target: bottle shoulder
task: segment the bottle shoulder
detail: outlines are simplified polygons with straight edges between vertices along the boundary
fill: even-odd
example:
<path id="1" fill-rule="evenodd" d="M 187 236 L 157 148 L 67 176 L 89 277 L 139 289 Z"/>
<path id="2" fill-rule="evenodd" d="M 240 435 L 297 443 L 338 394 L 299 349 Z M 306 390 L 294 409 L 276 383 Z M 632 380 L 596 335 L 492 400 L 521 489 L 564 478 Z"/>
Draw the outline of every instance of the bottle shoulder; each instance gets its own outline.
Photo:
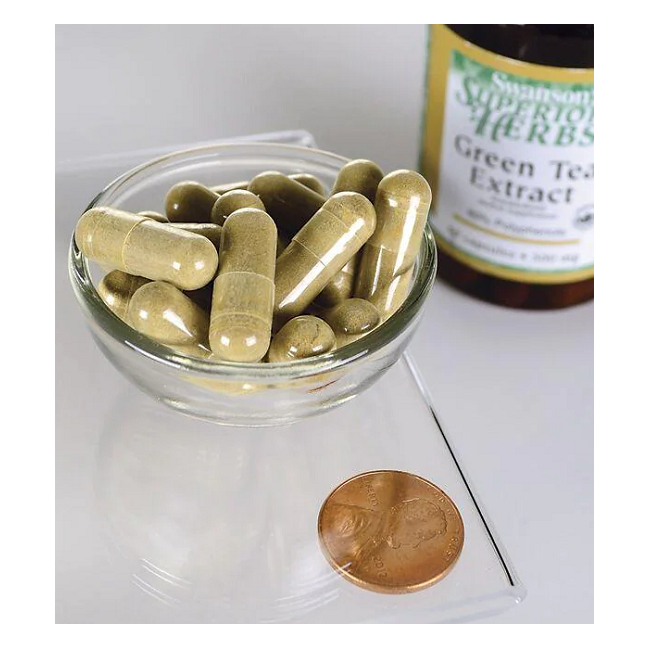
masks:
<path id="1" fill-rule="evenodd" d="M 594 68 L 594 25 L 522 25 L 510 24 L 488 25 L 453 25 L 448 26 L 454 33 L 477 46 L 503 56 L 524 62 L 542 65 L 571 68 Z"/>

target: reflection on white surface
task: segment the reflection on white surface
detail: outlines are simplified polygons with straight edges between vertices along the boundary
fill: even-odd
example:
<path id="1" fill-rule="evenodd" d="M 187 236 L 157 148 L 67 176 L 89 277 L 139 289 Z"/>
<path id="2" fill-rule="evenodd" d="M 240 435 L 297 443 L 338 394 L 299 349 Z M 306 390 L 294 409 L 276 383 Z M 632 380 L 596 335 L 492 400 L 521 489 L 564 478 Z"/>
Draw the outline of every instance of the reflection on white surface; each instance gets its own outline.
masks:
<path id="1" fill-rule="evenodd" d="M 314 497 L 309 492 L 308 462 L 300 462 L 303 451 L 293 443 L 288 450 L 282 437 L 286 430 L 273 430 L 275 440 L 257 431 L 222 427 L 180 415 L 131 390 L 118 399 L 103 432 L 98 451 L 95 488 L 98 508 L 105 521 L 110 540 L 120 552 L 119 566 L 127 581 L 164 605 L 222 609 L 236 603 L 238 612 L 261 616 L 267 620 L 278 620 L 319 606 L 337 596 L 330 586 L 339 579 L 322 560 L 316 541 L 314 519 L 303 515 Z"/>
<path id="2" fill-rule="evenodd" d="M 493 543 L 404 360 L 399 362 L 374 386 L 349 405 L 291 426 L 262 429 L 230 428 L 188 418 L 128 388 L 115 399 L 103 429 L 96 458 L 95 479 L 96 503 L 108 537 L 115 577 L 129 605 L 138 608 L 138 617 L 153 621 L 236 622 L 356 622 L 387 619 L 409 613 L 433 621 L 479 616 L 484 611 L 509 607 L 523 595 Z M 464 519 L 467 540 L 455 569 L 437 585 L 419 592 L 392 597 L 367 591 L 348 583 L 331 568 L 321 553 L 317 536 L 317 516 L 324 499 L 341 482 L 360 472 L 385 468 L 404 469 L 433 480 L 453 497 Z M 410 413 L 406 429 L 403 412 Z"/>
<path id="3" fill-rule="evenodd" d="M 240 557 L 243 562 L 255 541 L 255 522 L 260 516 L 264 492 L 255 493 L 256 499 L 241 500 L 249 491 L 236 488 L 252 480 L 250 459 L 233 436 L 221 435 L 202 423 L 191 421 L 191 428 L 184 420 L 150 400 L 132 394 L 115 406 L 116 419 L 107 422 L 98 456 L 96 492 L 99 506 L 108 523 L 111 534 L 123 553 L 140 562 L 141 568 L 134 569 L 135 583 L 174 604 L 205 585 L 217 588 L 227 582 L 236 568 L 233 557 Z M 228 524 L 236 520 L 236 533 Z"/>

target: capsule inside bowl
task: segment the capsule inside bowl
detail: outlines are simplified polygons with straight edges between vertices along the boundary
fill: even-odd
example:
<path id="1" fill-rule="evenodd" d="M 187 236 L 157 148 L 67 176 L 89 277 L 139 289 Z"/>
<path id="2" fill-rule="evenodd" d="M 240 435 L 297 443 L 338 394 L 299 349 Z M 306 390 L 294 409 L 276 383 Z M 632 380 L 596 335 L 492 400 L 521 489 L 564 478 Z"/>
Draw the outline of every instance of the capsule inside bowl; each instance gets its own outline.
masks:
<path id="1" fill-rule="evenodd" d="M 255 426 L 289 422 L 322 412 L 343 403 L 368 387 L 396 361 L 413 333 L 421 314 L 421 308 L 435 278 L 436 254 L 432 235 L 427 228 L 413 273 L 410 291 L 396 313 L 362 339 L 338 349 L 309 358 L 280 364 L 265 362 L 243 363 L 217 360 L 205 348 L 198 352 L 182 345 L 157 343 L 134 330 L 111 311 L 101 298 L 96 287 L 101 279 L 99 268 L 88 260 L 73 241 L 71 246 L 70 265 L 72 283 L 91 330 L 102 351 L 117 368 L 140 388 L 173 408 L 217 422 Z M 100 193 L 89 209 L 102 205 L 121 210 L 139 212 L 147 208 L 160 212 L 161 201 L 153 201 L 150 197 L 162 197 L 176 183 L 192 178 L 207 187 L 247 178 L 251 179 L 271 168 L 285 175 L 308 173 L 319 179 L 324 187 L 332 187 L 339 170 L 346 161 L 331 153 L 286 145 L 241 143 L 200 148 L 177 153 L 144 165 L 116 180 Z M 211 280 L 202 291 L 209 296 Z M 209 309 L 209 299 L 199 307 Z M 182 290 L 193 299 L 193 290 Z M 309 305 L 307 311 L 316 310 L 317 306 Z"/>

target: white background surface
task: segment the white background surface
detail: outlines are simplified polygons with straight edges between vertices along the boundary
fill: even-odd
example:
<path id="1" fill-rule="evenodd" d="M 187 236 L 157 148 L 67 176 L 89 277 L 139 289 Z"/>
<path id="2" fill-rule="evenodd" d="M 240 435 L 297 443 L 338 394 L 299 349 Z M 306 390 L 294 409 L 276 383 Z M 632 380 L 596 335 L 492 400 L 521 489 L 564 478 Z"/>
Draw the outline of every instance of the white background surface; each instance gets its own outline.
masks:
<path id="1" fill-rule="evenodd" d="M 417 155 L 425 64 L 426 32 L 425 26 L 59 26 L 56 41 L 56 139 L 57 161 L 200 141 L 251 133 L 302 128 L 310 131 L 321 146 L 344 156 L 374 158 L 380 166 L 413 165 Z"/>
<path id="2" fill-rule="evenodd" d="M 313 133 L 319 146 L 347 156 L 374 158 L 386 170 L 416 166 L 425 69 L 426 31 L 424 26 L 202 26 L 198 27 L 68 26 L 57 28 L 56 93 L 57 160 L 63 169 L 84 168 L 84 159 L 143 148 L 153 148 L 286 128 L 304 128 Z M 483 304 L 439 282 L 435 287 L 420 328 L 410 348 L 432 394 L 437 410 L 529 594 L 521 605 L 489 621 L 498 622 L 592 622 L 593 611 L 593 304 L 550 313 L 518 312 Z M 90 198 L 81 173 L 78 187 L 57 198 L 57 536 L 70 533 L 76 506 L 89 496 L 66 494 L 62 467 L 83 461 L 89 452 L 84 432 L 75 429 L 74 396 L 61 386 L 74 372 L 88 373 L 89 380 L 116 377 L 108 364 L 85 368 L 83 351 L 92 345 L 73 300 L 65 272 L 65 249 L 76 218 Z M 81 584 L 69 583 L 69 575 L 81 576 L 84 557 L 69 555 L 57 548 L 57 615 L 67 618 L 65 593 L 76 588 L 92 588 L 92 566 Z M 80 329 L 78 346 L 65 333 L 71 328 Z"/>

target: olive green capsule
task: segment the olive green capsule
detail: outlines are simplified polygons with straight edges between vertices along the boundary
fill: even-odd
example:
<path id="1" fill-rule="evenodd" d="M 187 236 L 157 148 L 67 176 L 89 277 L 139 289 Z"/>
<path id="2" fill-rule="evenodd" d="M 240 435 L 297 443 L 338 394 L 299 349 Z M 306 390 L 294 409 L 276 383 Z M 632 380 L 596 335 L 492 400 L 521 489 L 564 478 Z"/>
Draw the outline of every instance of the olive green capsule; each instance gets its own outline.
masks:
<path id="1" fill-rule="evenodd" d="M 382 170 L 373 161 L 362 159 L 349 161 L 340 169 L 331 191 L 331 195 L 344 191 L 353 191 L 362 194 L 372 202 L 374 202 L 376 194 L 377 188 L 384 175 Z"/>
<path id="2" fill-rule="evenodd" d="M 211 185 L 209 189 L 217 194 L 222 195 L 228 192 L 235 190 L 247 190 L 250 181 L 246 180 L 244 181 L 239 181 L 212 186 Z"/>
<path id="3" fill-rule="evenodd" d="M 140 216 L 147 217 L 156 221 L 163 223 L 168 223 L 169 221 L 167 217 L 160 213 L 155 211 L 141 211 L 137 213 Z"/>
<path id="4" fill-rule="evenodd" d="M 182 223 L 179 222 L 171 224 L 175 228 L 205 237 L 210 240 L 218 251 L 219 249 L 222 227 L 219 225 L 212 223 Z"/>
<path id="5" fill-rule="evenodd" d="M 179 345 L 168 345 L 168 347 L 172 348 L 175 352 L 198 359 L 216 361 L 210 349 L 203 343 L 191 343 L 193 344 Z"/>
<path id="6" fill-rule="evenodd" d="M 390 284 L 395 277 L 404 273 L 413 266 L 420 248 L 423 233 L 431 202 L 431 190 L 426 180 L 415 171 L 399 170 L 386 175 L 379 184 L 375 201 L 377 224 L 376 230 L 364 247 L 356 277 L 355 296 L 369 299 L 385 285 Z"/>
<path id="7" fill-rule="evenodd" d="M 126 312 L 131 299 L 136 290 L 151 280 L 145 278 L 128 274 L 118 270 L 113 270 L 102 279 L 97 288 L 98 293 L 104 302 L 112 312 L 122 320 L 125 320 Z"/>
<path id="8" fill-rule="evenodd" d="M 259 197 L 249 191 L 240 189 L 233 190 L 221 195 L 212 208 L 210 219 L 215 224 L 222 225 L 230 214 L 239 209 L 249 207 L 259 209 L 265 212 L 265 207 Z"/>
<path id="9" fill-rule="evenodd" d="M 387 284 L 382 285 L 368 300 L 377 308 L 383 321 L 387 320 L 391 316 L 399 309 L 406 299 L 409 294 L 411 286 L 411 281 L 415 267 L 411 267 L 406 273 L 396 276 Z"/>
<path id="10" fill-rule="evenodd" d="M 272 339 L 268 354 L 268 361 L 272 363 L 278 363 L 307 358 L 333 351 L 336 347 L 336 337 L 330 326 L 324 321 L 316 316 L 306 315 L 301 315 L 290 320 L 282 327 Z"/>
<path id="11" fill-rule="evenodd" d="M 289 245 L 277 260 L 275 279 L 276 292 L 274 313 L 276 326 L 280 326 L 289 319 L 302 313 L 333 277 L 357 252 L 373 233 L 375 226 L 375 211 L 369 200 L 362 195 L 351 192 L 343 192 L 329 198 L 326 202 L 294 237 Z"/>
<path id="12" fill-rule="evenodd" d="M 323 313 L 323 317 L 335 333 L 338 349 L 366 335 L 380 324 L 381 320 L 380 314 L 376 307 L 365 299 L 352 298 L 344 301 Z"/>
<path id="13" fill-rule="evenodd" d="M 332 190 L 331 195 L 344 191 L 356 192 L 365 196 L 372 202 L 374 202 L 377 187 L 383 176 L 383 172 L 376 164 L 368 160 L 360 159 L 351 161 L 342 167 L 338 174 Z M 332 279 L 317 298 L 316 303 L 325 307 L 331 307 L 348 298 L 352 297 L 354 293 L 354 283 L 359 254 L 349 261 Z"/>
<path id="14" fill-rule="evenodd" d="M 320 181 L 313 175 L 305 173 L 298 173 L 296 174 L 290 174 L 289 177 L 318 193 L 326 197 L 326 190 Z M 220 194 L 224 194 L 233 190 L 247 190 L 251 180 L 241 181 L 226 184 L 216 185 L 209 188 L 213 191 Z"/>
<path id="15" fill-rule="evenodd" d="M 206 313 L 181 291 L 169 283 L 156 281 L 145 284 L 133 294 L 126 313 L 126 322 L 139 332 L 160 343 L 174 345 L 188 345 L 201 343 L 207 341 L 208 325 L 208 318 Z"/>
<path id="16" fill-rule="evenodd" d="M 165 199 L 165 210 L 169 222 L 204 223 L 210 223 L 211 210 L 220 195 L 200 183 L 192 181 L 186 181 L 175 184 L 168 192 Z"/>
<path id="17" fill-rule="evenodd" d="M 331 307 L 353 296 L 354 287 L 354 281 L 359 254 L 357 254 L 338 272 L 334 276 L 317 297 L 315 303 L 323 307 Z"/>
<path id="18" fill-rule="evenodd" d="M 209 333 L 210 348 L 217 359 L 241 362 L 256 362 L 263 358 L 269 348 L 273 313 L 277 231 L 275 224 L 268 214 L 256 208 L 243 208 L 232 213 L 224 223 L 220 247 L 221 263 L 214 283 Z"/>
<path id="19" fill-rule="evenodd" d="M 151 219 L 108 207 L 95 207 L 82 214 L 75 228 L 75 242 L 85 256 L 101 265 L 117 269 L 129 274 L 169 282 L 181 289 L 196 289 L 204 286 L 214 278 L 218 263 L 218 256 L 215 246 L 205 237 L 181 230 L 170 224 L 159 223 Z"/>
<path id="20" fill-rule="evenodd" d="M 274 170 L 260 174 L 252 179 L 248 187 L 249 191 L 259 196 L 266 208 L 267 213 L 273 218 L 279 228 L 283 230 L 289 235 L 293 235 L 301 229 L 322 206 L 327 199 L 323 196 L 306 187 L 299 182 Z"/>
<path id="21" fill-rule="evenodd" d="M 181 377 L 181 379 L 204 390 L 223 395 L 244 399 L 249 395 L 253 394 L 266 389 L 267 385 L 255 383 L 250 383 L 246 381 L 227 380 L 208 378 L 187 373 Z M 212 353 L 206 357 L 200 357 L 208 361 L 218 363 L 219 361 Z M 196 353 L 188 352 L 192 356 L 198 356 Z M 246 406 L 245 401 L 242 406 Z M 182 350 L 178 351 L 188 353 Z"/>
<path id="22" fill-rule="evenodd" d="M 304 173 L 299 173 L 295 174 L 290 174 L 288 177 L 300 183 L 306 187 L 323 196 L 327 196 L 327 192 L 324 186 L 320 180 L 312 174 Z"/>

